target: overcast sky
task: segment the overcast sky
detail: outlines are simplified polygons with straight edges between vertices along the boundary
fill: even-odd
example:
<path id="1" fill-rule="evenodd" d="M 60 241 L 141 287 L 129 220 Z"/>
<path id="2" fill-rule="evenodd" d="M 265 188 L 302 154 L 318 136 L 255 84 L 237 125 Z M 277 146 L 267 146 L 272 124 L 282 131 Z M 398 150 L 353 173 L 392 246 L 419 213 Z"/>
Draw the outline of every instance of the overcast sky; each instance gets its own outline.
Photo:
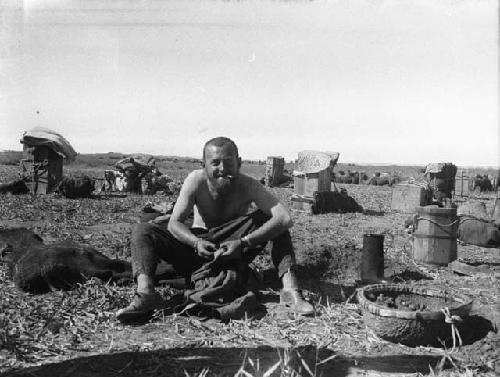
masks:
<path id="1" fill-rule="evenodd" d="M 159 1 L 84 0 L 76 1 L 1 1 L 0 100 L 0 149 L 21 150 L 19 141 L 24 131 L 39 125 L 51 128 L 65 136 L 79 153 L 118 151 L 200 157 L 203 143 L 211 137 L 225 135 L 236 140 L 243 158 L 261 159 L 274 154 L 295 159 L 299 150 L 340 151 L 340 162 L 419 164 L 450 161 L 460 165 L 499 166 L 500 160 L 498 50 L 498 3 L 494 0 L 433 0 L 227 1 L 215 0 Z"/>

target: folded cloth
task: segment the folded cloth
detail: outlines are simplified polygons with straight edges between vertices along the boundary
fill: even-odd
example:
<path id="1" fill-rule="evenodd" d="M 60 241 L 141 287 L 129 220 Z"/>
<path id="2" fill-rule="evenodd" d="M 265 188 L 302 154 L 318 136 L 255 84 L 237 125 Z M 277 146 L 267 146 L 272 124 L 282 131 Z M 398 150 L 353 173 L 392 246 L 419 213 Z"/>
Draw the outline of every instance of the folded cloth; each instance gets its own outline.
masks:
<path id="1" fill-rule="evenodd" d="M 225 261 L 220 258 L 206 263 L 191 275 L 191 289 L 186 290 L 183 294 L 175 296 L 167 303 L 175 313 L 196 316 L 203 319 L 213 318 L 226 322 L 230 319 L 239 319 L 251 314 L 258 307 L 258 280 L 254 271 L 245 263 L 241 261 Z"/>

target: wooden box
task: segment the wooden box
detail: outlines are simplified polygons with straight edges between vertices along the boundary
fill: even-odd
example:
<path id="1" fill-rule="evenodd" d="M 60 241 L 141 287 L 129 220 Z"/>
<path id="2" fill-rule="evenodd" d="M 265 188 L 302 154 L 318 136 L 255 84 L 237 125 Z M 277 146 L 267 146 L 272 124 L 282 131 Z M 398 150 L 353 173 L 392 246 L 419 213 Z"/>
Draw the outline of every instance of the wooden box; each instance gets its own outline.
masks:
<path id="1" fill-rule="evenodd" d="M 292 208 L 294 209 L 311 212 L 311 207 L 314 201 L 312 196 L 307 196 L 294 194 L 291 198 L 292 204 Z"/>
<path id="2" fill-rule="evenodd" d="M 28 186 L 32 194 L 47 194 L 53 192 L 62 179 L 63 173 L 63 157 L 55 152 L 50 148 L 42 146 L 35 147 L 24 147 L 24 158 L 21 162 L 22 175 L 29 179 Z"/>
<path id="3" fill-rule="evenodd" d="M 429 192 L 423 187 L 418 185 L 408 184 L 402 184 L 394 186 L 392 193 L 391 206 L 391 210 L 405 213 L 415 213 L 415 207 L 424 206 L 428 203 L 429 199 Z"/>
<path id="4" fill-rule="evenodd" d="M 301 210 L 310 211 L 313 200 L 313 195 L 315 191 L 331 191 L 331 179 L 330 170 L 326 169 L 317 173 L 302 173 L 294 170 L 294 194 L 292 197 L 292 208 Z"/>
<path id="5" fill-rule="evenodd" d="M 314 191 L 331 191 L 331 177 L 330 170 L 326 169 L 317 173 L 303 173 L 296 171 L 293 172 L 294 178 L 294 190 L 295 194 L 310 196 L 312 197 Z"/>

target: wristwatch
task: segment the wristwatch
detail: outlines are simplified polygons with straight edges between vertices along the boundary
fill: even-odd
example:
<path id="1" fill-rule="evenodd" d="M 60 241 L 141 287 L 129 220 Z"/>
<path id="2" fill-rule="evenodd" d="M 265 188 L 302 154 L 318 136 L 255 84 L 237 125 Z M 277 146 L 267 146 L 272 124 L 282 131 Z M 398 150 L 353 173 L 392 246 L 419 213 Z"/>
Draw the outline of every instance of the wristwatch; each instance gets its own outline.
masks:
<path id="1" fill-rule="evenodd" d="M 243 236 L 245 237 L 241 237 L 240 240 L 242 248 L 245 248 L 250 247 L 250 243 L 248 239 L 248 236 Z"/>

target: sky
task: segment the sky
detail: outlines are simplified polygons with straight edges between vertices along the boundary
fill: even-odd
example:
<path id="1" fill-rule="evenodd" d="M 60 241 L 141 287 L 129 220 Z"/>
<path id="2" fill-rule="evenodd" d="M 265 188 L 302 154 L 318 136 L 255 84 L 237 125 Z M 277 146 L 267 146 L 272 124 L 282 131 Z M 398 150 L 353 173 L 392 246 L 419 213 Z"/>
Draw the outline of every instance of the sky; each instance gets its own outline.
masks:
<path id="1" fill-rule="evenodd" d="M 79 153 L 110 152 L 141 153 L 200 157 L 203 143 L 214 136 L 230 136 L 238 145 L 243 159 L 265 159 L 267 155 L 295 159 L 300 150 L 339 151 L 339 162 L 413 164 L 449 161 L 461 166 L 500 166 L 498 20 L 498 3 L 494 0 L 325 0 L 321 1 L 219 0 L 160 1 L 156 0 L 83 0 L 65 1 L 5 0 L 0 2 L 0 150 L 20 150 L 22 133 L 36 126 L 48 127 L 62 134 Z"/>

